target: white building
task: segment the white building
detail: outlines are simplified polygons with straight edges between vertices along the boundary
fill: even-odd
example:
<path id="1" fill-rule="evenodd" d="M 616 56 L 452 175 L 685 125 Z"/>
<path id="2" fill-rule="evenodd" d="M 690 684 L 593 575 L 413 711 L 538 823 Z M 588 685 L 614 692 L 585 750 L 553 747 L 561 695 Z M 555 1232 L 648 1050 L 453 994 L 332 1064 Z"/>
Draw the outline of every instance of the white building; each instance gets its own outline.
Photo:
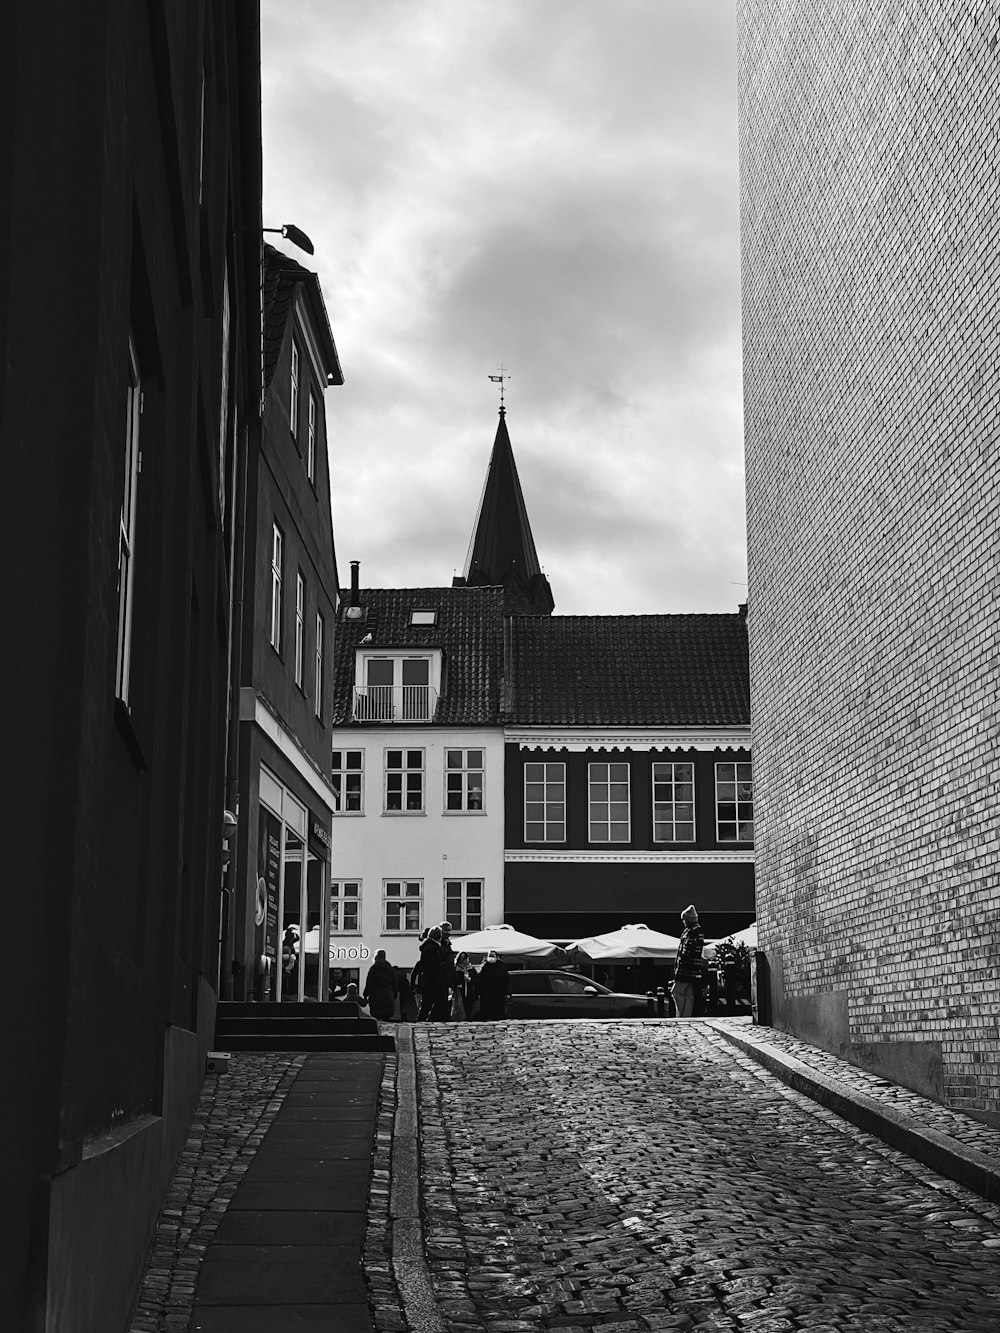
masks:
<path id="1" fill-rule="evenodd" d="M 331 962 L 363 977 L 376 949 L 384 948 L 391 964 L 406 968 L 416 962 L 419 930 L 449 919 L 457 933 L 503 920 L 504 826 L 504 740 L 500 717 L 503 640 L 503 590 L 498 587 L 357 590 L 355 583 L 349 607 L 341 608 L 335 669 L 332 780 L 336 796 L 330 902 Z"/>

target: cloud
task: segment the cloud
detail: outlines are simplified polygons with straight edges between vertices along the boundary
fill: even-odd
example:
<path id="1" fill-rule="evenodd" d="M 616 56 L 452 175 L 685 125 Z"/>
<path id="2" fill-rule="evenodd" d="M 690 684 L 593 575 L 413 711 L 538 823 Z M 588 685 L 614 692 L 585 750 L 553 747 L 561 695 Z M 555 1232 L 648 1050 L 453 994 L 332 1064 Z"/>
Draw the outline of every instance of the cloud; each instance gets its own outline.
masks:
<path id="1" fill-rule="evenodd" d="M 503 361 L 509 369 L 508 420 L 538 550 L 562 612 L 729 609 L 744 595 L 735 26 L 734 1 L 592 0 L 388 0 L 362 5 L 353 0 L 263 0 L 265 212 L 271 222 L 295 221 L 310 234 L 347 382 L 327 395 L 336 538 L 341 563 L 353 557 L 382 585 L 447 582 L 464 560 L 492 443 L 497 401 L 485 377 Z"/>

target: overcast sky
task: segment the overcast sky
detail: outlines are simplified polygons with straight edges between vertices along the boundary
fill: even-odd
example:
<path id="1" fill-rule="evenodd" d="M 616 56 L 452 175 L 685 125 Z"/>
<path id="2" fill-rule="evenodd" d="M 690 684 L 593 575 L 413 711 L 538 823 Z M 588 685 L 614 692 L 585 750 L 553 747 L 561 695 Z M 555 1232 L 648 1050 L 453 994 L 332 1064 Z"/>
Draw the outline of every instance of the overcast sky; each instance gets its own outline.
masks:
<path id="1" fill-rule="evenodd" d="M 264 225 L 295 222 L 315 241 L 313 259 L 269 236 L 320 276 L 346 383 L 326 393 L 337 555 L 343 584 L 357 558 L 363 587 L 448 585 L 464 565 L 497 424 L 498 394 L 488 375 L 508 367 L 507 421 L 535 541 L 559 614 L 733 611 L 746 597 L 740 336 L 735 0 L 262 0 Z"/>

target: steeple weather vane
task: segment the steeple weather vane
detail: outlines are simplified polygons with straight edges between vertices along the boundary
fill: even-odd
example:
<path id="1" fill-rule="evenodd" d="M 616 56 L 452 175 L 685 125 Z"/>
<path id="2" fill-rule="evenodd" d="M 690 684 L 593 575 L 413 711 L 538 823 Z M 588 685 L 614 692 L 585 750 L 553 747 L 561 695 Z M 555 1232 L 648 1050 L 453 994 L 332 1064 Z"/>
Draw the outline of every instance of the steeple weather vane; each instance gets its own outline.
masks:
<path id="1" fill-rule="evenodd" d="M 505 381 L 510 379 L 510 375 L 501 363 L 498 374 L 492 374 L 488 375 L 489 381 L 500 384 L 500 413 L 504 414 L 505 410 L 504 403 L 504 387 Z"/>

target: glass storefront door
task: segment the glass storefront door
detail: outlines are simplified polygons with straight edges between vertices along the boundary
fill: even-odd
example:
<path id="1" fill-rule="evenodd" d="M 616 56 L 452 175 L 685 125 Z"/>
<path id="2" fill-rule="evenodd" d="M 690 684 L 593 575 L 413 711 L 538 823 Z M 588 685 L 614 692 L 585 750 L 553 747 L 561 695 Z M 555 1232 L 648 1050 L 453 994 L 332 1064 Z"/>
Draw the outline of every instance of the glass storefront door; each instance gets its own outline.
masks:
<path id="1" fill-rule="evenodd" d="M 259 952 L 266 957 L 267 978 L 260 990 L 260 998 L 290 1002 L 327 999 L 328 990 L 329 920 L 326 898 L 328 861 L 320 844 L 315 849 L 307 843 L 310 818 L 318 827 L 318 819 L 263 765 L 260 772 L 261 866 L 257 892 L 263 903 L 258 912 Z"/>

